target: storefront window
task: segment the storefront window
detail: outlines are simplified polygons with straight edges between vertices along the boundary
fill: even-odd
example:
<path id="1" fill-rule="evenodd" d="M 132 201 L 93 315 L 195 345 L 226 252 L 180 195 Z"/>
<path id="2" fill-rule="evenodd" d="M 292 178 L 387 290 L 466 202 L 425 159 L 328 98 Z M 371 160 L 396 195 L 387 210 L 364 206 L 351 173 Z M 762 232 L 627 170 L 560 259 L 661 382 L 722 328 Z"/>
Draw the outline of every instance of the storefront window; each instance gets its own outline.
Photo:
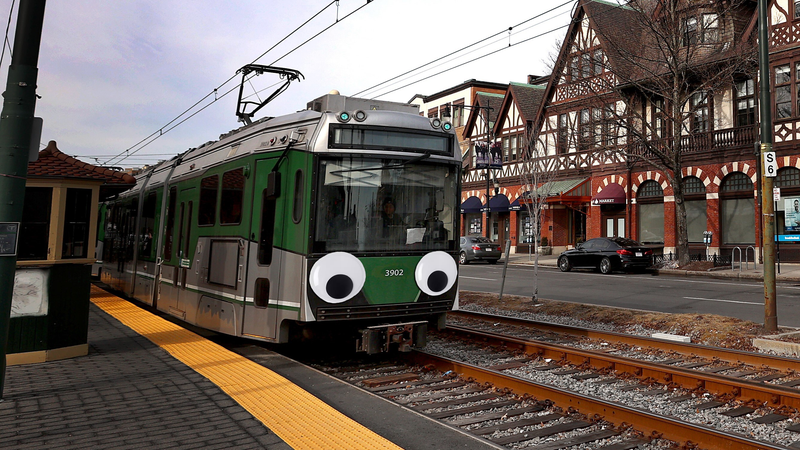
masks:
<path id="1" fill-rule="evenodd" d="M 755 230 L 753 181 L 746 174 L 739 172 L 734 172 L 724 179 L 721 186 L 720 213 L 722 244 L 755 244 Z"/>
<path id="2" fill-rule="evenodd" d="M 664 244 L 664 215 L 663 192 L 661 185 L 654 181 L 646 181 L 639 187 L 637 195 L 639 226 L 639 241 L 646 244 Z"/>
<path id="3" fill-rule="evenodd" d="M 703 234 L 707 229 L 707 219 L 705 193 L 705 187 L 702 181 L 698 177 L 690 176 L 683 179 L 684 202 L 687 218 L 688 240 L 690 242 L 703 243 Z"/>

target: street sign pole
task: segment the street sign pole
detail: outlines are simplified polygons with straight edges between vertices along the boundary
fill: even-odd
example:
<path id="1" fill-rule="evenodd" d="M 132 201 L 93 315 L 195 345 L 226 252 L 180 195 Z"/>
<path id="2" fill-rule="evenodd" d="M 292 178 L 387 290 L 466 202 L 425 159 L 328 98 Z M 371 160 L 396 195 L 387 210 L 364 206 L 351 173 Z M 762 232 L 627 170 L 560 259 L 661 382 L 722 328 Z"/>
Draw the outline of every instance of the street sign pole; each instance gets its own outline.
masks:
<path id="1" fill-rule="evenodd" d="M 761 203 L 763 228 L 762 237 L 763 246 L 764 288 L 765 309 L 764 326 L 767 332 L 777 331 L 776 282 L 775 266 L 775 226 L 773 201 L 770 197 L 773 187 L 773 178 L 778 170 L 776 165 L 772 165 L 775 161 L 775 155 L 772 148 L 773 140 L 770 87 L 769 52 L 769 24 L 767 12 L 768 6 L 768 0 L 758 0 L 758 24 L 760 91 L 759 97 L 761 140 L 761 151 L 763 176 L 761 178 Z M 769 170 L 775 169 L 771 176 Z"/>
<path id="2" fill-rule="evenodd" d="M 17 223 L 21 222 L 35 108 L 39 52 L 45 4 L 45 0 L 20 0 L 13 55 L 8 74 L 3 106 L 0 116 L 0 192 L 3 200 L 0 204 L 0 223 Z M 0 255 L 0 399 L 2 399 L 5 381 L 7 344 L 16 264 L 16 252 Z"/>

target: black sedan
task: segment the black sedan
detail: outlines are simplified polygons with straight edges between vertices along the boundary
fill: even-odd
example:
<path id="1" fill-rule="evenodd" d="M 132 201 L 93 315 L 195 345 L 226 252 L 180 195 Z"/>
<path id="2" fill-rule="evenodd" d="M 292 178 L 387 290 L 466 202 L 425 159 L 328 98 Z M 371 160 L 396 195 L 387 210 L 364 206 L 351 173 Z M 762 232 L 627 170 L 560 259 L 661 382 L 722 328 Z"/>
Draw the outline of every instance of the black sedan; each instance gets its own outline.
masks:
<path id="1" fill-rule="evenodd" d="M 573 268 L 595 268 L 605 275 L 615 270 L 643 270 L 652 264 L 652 250 L 633 240 L 619 237 L 607 238 L 603 237 L 591 239 L 580 244 L 574 249 L 563 252 L 558 258 L 558 267 L 563 272 L 569 271 Z"/>
<path id="2" fill-rule="evenodd" d="M 465 236 L 460 238 L 460 248 L 459 263 L 466 264 L 473 260 L 484 260 L 491 264 L 495 264 L 500 258 L 502 254 L 502 249 L 500 244 L 491 241 L 487 238 L 482 236 Z"/>

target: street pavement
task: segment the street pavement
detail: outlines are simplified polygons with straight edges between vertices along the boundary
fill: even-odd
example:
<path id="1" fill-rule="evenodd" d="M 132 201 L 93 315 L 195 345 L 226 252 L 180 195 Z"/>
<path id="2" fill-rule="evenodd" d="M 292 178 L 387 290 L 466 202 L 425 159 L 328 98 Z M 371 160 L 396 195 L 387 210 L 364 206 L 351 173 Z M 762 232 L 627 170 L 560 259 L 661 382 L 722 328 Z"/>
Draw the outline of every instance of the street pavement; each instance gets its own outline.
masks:
<path id="1" fill-rule="evenodd" d="M 678 269 L 657 269 L 658 275 L 684 276 L 692 276 L 714 278 L 736 279 L 749 280 L 763 280 L 763 275 L 764 265 L 751 263 L 750 261 L 749 265 L 738 266 L 732 270 L 730 266 L 717 268 L 707 271 L 690 271 Z M 776 281 L 784 281 L 789 282 L 796 281 L 800 281 L 800 264 L 788 263 L 780 263 L 780 273 L 776 270 Z M 536 262 L 536 254 L 521 253 L 508 255 L 509 264 L 524 265 L 534 265 Z M 552 268 L 557 270 L 557 263 L 558 255 L 540 255 L 538 259 L 538 263 L 540 267 Z"/>

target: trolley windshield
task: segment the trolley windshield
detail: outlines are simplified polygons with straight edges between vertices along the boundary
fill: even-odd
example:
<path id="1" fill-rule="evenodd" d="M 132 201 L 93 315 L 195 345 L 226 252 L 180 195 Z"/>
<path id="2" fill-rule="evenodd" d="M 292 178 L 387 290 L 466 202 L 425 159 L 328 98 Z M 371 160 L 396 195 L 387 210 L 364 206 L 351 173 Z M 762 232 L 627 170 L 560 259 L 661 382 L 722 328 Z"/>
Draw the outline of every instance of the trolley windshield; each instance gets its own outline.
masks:
<path id="1" fill-rule="evenodd" d="M 360 156 L 345 156 L 337 158 L 325 158 L 320 160 L 317 191 L 318 197 L 314 235 L 314 252 L 346 251 L 351 252 L 393 252 L 443 250 L 454 250 L 458 232 L 456 228 L 457 174 L 455 166 L 394 159 L 365 158 Z"/>

